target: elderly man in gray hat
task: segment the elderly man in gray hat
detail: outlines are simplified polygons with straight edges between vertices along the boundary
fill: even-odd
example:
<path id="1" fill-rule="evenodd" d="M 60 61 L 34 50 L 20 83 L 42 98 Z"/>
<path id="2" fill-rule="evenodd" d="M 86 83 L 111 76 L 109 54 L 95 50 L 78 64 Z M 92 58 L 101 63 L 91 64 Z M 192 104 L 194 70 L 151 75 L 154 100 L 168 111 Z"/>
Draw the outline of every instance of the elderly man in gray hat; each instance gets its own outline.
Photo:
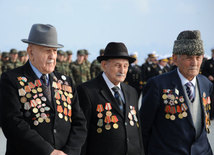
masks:
<path id="1" fill-rule="evenodd" d="M 209 129 L 210 121 L 209 116 L 210 104 L 210 97 L 212 90 L 212 83 L 204 76 L 199 74 L 199 72 L 204 53 L 203 46 L 199 31 L 183 31 L 178 35 L 177 39 L 174 43 L 173 55 L 173 59 L 178 68 L 168 73 L 163 74 L 152 79 L 148 82 L 143 93 L 144 97 L 142 101 L 142 105 L 140 112 L 142 123 L 142 128 L 143 142 L 146 154 L 153 155 L 161 154 L 166 155 L 213 155 L 207 136 L 207 131 L 209 134 Z"/>
<path id="2" fill-rule="evenodd" d="M 85 140 L 86 136 L 86 121 L 83 113 L 81 110 L 75 89 L 70 78 L 54 71 L 56 63 L 57 49 L 64 46 L 57 43 L 57 35 L 55 27 L 50 25 L 38 24 L 34 24 L 31 29 L 28 39 L 22 39 L 23 42 L 28 43 L 27 52 L 29 56 L 29 61 L 23 66 L 2 74 L 1 83 L 1 106 L 2 128 L 7 140 L 7 147 L 6 154 L 9 155 L 79 155 L 80 153 L 81 147 Z"/>

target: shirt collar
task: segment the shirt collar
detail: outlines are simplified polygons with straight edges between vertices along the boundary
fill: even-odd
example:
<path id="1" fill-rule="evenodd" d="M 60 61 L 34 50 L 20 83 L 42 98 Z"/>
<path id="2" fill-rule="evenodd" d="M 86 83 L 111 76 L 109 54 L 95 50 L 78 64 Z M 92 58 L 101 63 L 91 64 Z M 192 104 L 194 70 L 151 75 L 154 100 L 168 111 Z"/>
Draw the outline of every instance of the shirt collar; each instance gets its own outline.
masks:
<path id="1" fill-rule="evenodd" d="M 115 85 L 110 81 L 104 72 L 103 72 L 102 76 L 104 79 L 109 89 L 111 90 L 111 87 L 112 89 Z M 120 83 L 117 85 L 116 86 L 117 86 L 121 89 Z"/>
<path id="2" fill-rule="evenodd" d="M 195 77 L 190 81 L 187 79 L 180 73 L 179 68 L 177 68 L 177 71 L 180 78 L 183 86 L 188 82 L 191 82 L 195 88 L 196 82 L 196 77 Z"/>
<path id="3" fill-rule="evenodd" d="M 31 62 L 29 61 L 31 67 L 34 72 L 39 79 L 42 75 L 42 74 L 37 68 L 33 66 Z M 48 74 L 46 74 L 47 78 L 48 80 Z"/>

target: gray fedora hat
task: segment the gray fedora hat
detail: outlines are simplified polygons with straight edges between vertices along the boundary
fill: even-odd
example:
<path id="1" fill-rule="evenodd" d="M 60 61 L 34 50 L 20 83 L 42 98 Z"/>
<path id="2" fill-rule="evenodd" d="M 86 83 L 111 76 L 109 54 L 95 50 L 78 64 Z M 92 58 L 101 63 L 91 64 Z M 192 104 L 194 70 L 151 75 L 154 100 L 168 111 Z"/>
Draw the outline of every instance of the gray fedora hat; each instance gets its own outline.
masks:
<path id="1" fill-rule="evenodd" d="M 23 39 L 21 40 L 25 43 L 35 44 L 37 45 L 49 47 L 60 48 L 65 47 L 62 45 L 57 43 L 57 35 L 56 28 L 54 26 L 47 24 L 34 24 L 31 29 L 28 39 Z"/>

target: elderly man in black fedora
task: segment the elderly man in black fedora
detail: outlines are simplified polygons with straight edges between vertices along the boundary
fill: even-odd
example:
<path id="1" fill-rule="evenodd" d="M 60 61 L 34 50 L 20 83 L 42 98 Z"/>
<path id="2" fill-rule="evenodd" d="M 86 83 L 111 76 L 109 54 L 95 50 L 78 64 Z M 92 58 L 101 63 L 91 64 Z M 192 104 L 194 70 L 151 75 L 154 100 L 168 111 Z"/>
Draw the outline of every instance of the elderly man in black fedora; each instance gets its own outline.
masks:
<path id="1" fill-rule="evenodd" d="M 128 69 L 129 64 L 135 61 L 135 58 L 130 57 L 126 47 L 123 43 L 111 42 L 106 47 L 103 56 L 98 56 L 97 59 L 101 64 L 104 73 L 101 73 L 94 79 L 85 83 L 81 84 L 77 89 L 81 107 L 84 113 L 87 120 L 87 125 L 88 133 L 86 142 L 82 149 L 81 155 L 143 155 L 144 153 L 141 136 L 141 132 L 140 123 L 138 115 L 138 94 L 134 88 L 122 82 L 125 80 Z"/>
<path id="2" fill-rule="evenodd" d="M 87 131 L 86 126 L 86 121 L 83 113 L 80 107 L 76 91 L 73 86 L 72 81 L 70 78 L 64 75 L 54 72 L 55 64 L 56 66 L 57 49 L 64 46 L 57 43 L 57 35 L 55 27 L 50 25 L 38 24 L 34 24 L 31 29 L 28 39 L 22 39 L 23 42 L 28 43 L 27 52 L 29 56 L 29 61 L 23 66 L 2 74 L 1 81 L 1 106 L 2 128 L 7 140 L 7 144 L 6 155 L 79 155 L 80 153 L 81 147 L 85 140 Z"/>

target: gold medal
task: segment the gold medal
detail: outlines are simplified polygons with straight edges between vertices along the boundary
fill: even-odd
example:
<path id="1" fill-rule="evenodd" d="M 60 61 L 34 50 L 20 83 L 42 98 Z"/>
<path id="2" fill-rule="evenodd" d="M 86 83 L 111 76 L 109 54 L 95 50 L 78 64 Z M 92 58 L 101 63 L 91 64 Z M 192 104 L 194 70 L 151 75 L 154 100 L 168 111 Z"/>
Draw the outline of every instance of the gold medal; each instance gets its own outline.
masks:
<path id="1" fill-rule="evenodd" d="M 37 108 L 33 108 L 33 113 L 37 113 L 38 111 L 38 109 Z"/>
<path id="2" fill-rule="evenodd" d="M 66 116 L 64 117 L 65 121 L 68 121 L 68 117 Z"/>
<path id="3" fill-rule="evenodd" d="M 25 97 L 21 97 L 21 100 L 20 98 L 21 103 L 25 103 L 27 100 L 27 98 Z"/>
<path id="4" fill-rule="evenodd" d="M 98 113 L 97 116 L 98 118 L 102 118 L 103 116 L 103 114 L 102 113 Z"/>
<path id="5" fill-rule="evenodd" d="M 164 100 L 167 99 L 167 95 L 165 94 L 163 94 L 162 97 Z"/>
<path id="6" fill-rule="evenodd" d="M 37 91 L 36 89 L 32 89 L 32 91 L 34 94 L 38 92 Z"/>
<path id="7" fill-rule="evenodd" d="M 171 115 L 170 118 L 171 120 L 175 120 L 175 115 Z"/>
<path id="8" fill-rule="evenodd" d="M 64 92 L 65 96 L 68 96 L 68 93 L 66 92 Z"/>
<path id="9" fill-rule="evenodd" d="M 112 114 L 112 112 L 111 111 L 107 111 L 106 114 L 106 116 L 111 116 Z"/>
<path id="10" fill-rule="evenodd" d="M 73 95 L 70 93 L 68 94 L 69 98 L 73 98 Z"/>
<path id="11" fill-rule="evenodd" d="M 118 124 L 116 123 L 114 123 L 113 126 L 114 129 L 118 129 Z"/>
<path id="12" fill-rule="evenodd" d="M 110 130 L 111 129 L 111 125 L 110 124 L 106 124 L 105 127 L 106 130 Z"/>
<path id="13" fill-rule="evenodd" d="M 183 115 L 181 113 L 177 116 L 181 119 L 183 118 Z"/>
<path id="14" fill-rule="evenodd" d="M 31 98 L 33 96 L 29 93 L 27 93 L 26 96 L 27 98 Z"/>
<path id="15" fill-rule="evenodd" d="M 47 118 L 45 119 L 46 123 L 50 123 L 50 118 Z"/>
<path id="16" fill-rule="evenodd" d="M 37 90 L 38 92 L 42 92 L 42 88 L 40 87 L 38 87 Z"/>
<path id="17" fill-rule="evenodd" d="M 102 128 L 97 128 L 97 133 L 101 133 L 102 132 Z"/>
<path id="18" fill-rule="evenodd" d="M 170 114 L 167 113 L 165 116 L 166 119 L 169 119 L 170 118 Z"/>
<path id="19" fill-rule="evenodd" d="M 183 117 L 187 117 L 187 112 L 185 111 L 182 113 Z"/>
<path id="20" fill-rule="evenodd" d="M 59 118 L 61 118 L 62 120 L 63 116 L 62 113 L 58 113 Z"/>
<path id="21" fill-rule="evenodd" d="M 39 123 L 41 123 L 45 120 L 44 119 L 40 117 L 41 118 L 38 118 Z"/>
<path id="22" fill-rule="evenodd" d="M 37 104 L 41 104 L 42 103 L 40 99 L 41 98 L 37 98 L 36 100 Z"/>
<path id="23" fill-rule="evenodd" d="M 19 82 L 21 86 L 24 86 L 24 82 L 21 81 Z"/>
<path id="24" fill-rule="evenodd" d="M 35 127 L 36 126 L 40 123 L 36 120 L 34 122 Z"/>

